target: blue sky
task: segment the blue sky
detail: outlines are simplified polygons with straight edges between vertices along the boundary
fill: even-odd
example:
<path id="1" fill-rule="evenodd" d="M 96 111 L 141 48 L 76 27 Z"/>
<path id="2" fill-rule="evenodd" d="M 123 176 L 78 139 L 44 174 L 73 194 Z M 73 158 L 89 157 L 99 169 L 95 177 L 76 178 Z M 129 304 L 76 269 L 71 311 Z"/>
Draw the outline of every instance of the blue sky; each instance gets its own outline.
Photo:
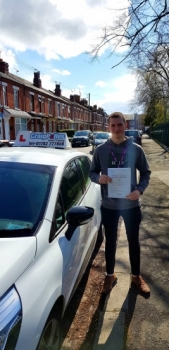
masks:
<path id="1" fill-rule="evenodd" d="M 11 72 L 31 81 L 33 81 L 34 68 L 40 71 L 42 82 L 42 86 L 53 91 L 56 83 L 60 83 L 63 95 L 69 97 L 71 93 L 76 93 L 80 94 L 82 98 L 88 98 L 90 92 L 90 102 L 104 108 L 107 113 L 115 111 L 121 111 L 124 113 L 131 113 L 129 101 L 134 98 L 134 92 L 136 85 L 136 78 L 128 72 L 124 63 L 113 69 L 110 68 L 119 60 L 120 51 L 114 56 L 107 58 L 110 51 L 110 47 L 104 47 L 101 52 L 99 61 L 92 63 L 89 56 L 85 52 L 91 50 L 92 44 L 97 42 L 100 32 L 100 28 L 106 24 L 112 25 L 112 20 L 122 12 L 119 9 L 128 7 L 128 0 L 119 0 L 113 5 L 111 0 L 27 0 L 0 0 L 0 28 L 1 32 L 0 43 L 1 58 L 9 63 L 9 68 Z"/>

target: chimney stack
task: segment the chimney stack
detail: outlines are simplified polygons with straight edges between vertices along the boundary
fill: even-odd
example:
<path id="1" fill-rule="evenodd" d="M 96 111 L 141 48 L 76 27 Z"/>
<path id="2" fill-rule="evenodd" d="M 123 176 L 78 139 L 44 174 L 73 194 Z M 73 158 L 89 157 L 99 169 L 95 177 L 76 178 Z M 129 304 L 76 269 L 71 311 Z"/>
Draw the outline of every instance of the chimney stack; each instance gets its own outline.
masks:
<path id="1" fill-rule="evenodd" d="M 34 72 L 34 74 L 33 85 L 38 88 L 41 88 L 42 87 L 42 83 L 40 77 L 40 71 L 36 71 L 38 72 Z"/>
<path id="2" fill-rule="evenodd" d="M 9 73 L 9 64 L 8 63 L 3 61 L 4 60 L 0 58 L 0 72 L 7 74 Z"/>
<path id="3" fill-rule="evenodd" d="M 75 98 L 74 95 L 70 95 L 70 100 L 71 102 L 75 102 Z"/>
<path id="4" fill-rule="evenodd" d="M 83 98 L 82 100 L 81 98 L 80 104 L 87 107 L 88 105 L 88 101 L 87 100 Z"/>
<path id="5" fill-rule="evenodd" d="M 75 101 L 76 103 L 80 103 L 80 95 L 75 94 L 74 97 L 75 97 Z"/>
<path id="6" fill-rule="evenodd" d="M 61 97 L 61 94 L 62 90 L 60 89 L 60 85 L 58 84 L 56 84 L 55 89 L 55 95 L 59 97 Z"/>

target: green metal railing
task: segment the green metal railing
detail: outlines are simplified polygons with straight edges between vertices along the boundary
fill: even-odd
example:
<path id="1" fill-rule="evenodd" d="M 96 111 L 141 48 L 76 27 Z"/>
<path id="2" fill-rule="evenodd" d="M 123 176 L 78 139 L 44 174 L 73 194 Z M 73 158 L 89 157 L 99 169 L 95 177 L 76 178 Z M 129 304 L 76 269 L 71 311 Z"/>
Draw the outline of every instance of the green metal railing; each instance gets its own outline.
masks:
<path id="1" fill-rule="evenodd" d="M 152 127 L 151 133 L 151 137 L 158 142 L 168 147 L 169 147 L 169 122 L 165 122 L 167 123 L 160 124 Z"/>

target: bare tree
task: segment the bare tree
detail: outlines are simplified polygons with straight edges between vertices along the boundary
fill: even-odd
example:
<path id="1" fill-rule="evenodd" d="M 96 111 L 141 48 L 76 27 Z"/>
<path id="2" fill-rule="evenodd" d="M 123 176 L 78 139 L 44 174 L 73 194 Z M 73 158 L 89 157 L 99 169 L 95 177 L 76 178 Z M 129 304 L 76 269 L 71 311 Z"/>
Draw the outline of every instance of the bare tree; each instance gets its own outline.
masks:
<path id="1" fill-rule="evenodd" d="M 139 70 L 137 72 L 137 87 L 135 93 L 135 98 L 132 107 L 139 107 L 143 110 L 146 117 L 145 120 L 152 122 L 159 122 L 163 121 L 167 119 L 167 112 L 169 108 L 169 96 L 168 83 L 162 76 L 157 74 L 157 71 L 151 70 L 147 71 Z"/>
<path id="2" fill-rule="evenodd" d="M 153 51 L 155 52 L 159 46 L 169 46 L 169 0 L 130 0 L 128 8 L 124 8 L 119 11 L 111 26 L 106 26 L 102 28 L 102 33 L 97 44 L 91 49 L 92 60 L 98 59 L 100 51 L 103 47 L 108 45 L 111 49 L 109 56 L 113 55 L 120 47 L 126 49 L 122 59 L 120 59 L 118 63 L 111 68 L 115 67 L 124 61 L 134 58 L 134 64 L 135 68 L 144 63 L 147 63 L 148 59 L 148 53 Z"/>

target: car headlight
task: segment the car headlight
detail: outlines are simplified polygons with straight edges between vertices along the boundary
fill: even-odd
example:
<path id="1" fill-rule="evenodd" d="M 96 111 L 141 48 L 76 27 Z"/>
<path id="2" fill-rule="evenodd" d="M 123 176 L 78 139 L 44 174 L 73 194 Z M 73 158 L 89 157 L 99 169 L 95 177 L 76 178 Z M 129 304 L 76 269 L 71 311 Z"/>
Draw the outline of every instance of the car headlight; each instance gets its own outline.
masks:
<path id="1" fill-rule="evenodd" d="M 21 302 L 18 294 L 15 288 L 13 287 L 0 298 L 0 350 L 14 350 L 14 349 L 16 345 L 19 334 L 21 323 Z"/>

